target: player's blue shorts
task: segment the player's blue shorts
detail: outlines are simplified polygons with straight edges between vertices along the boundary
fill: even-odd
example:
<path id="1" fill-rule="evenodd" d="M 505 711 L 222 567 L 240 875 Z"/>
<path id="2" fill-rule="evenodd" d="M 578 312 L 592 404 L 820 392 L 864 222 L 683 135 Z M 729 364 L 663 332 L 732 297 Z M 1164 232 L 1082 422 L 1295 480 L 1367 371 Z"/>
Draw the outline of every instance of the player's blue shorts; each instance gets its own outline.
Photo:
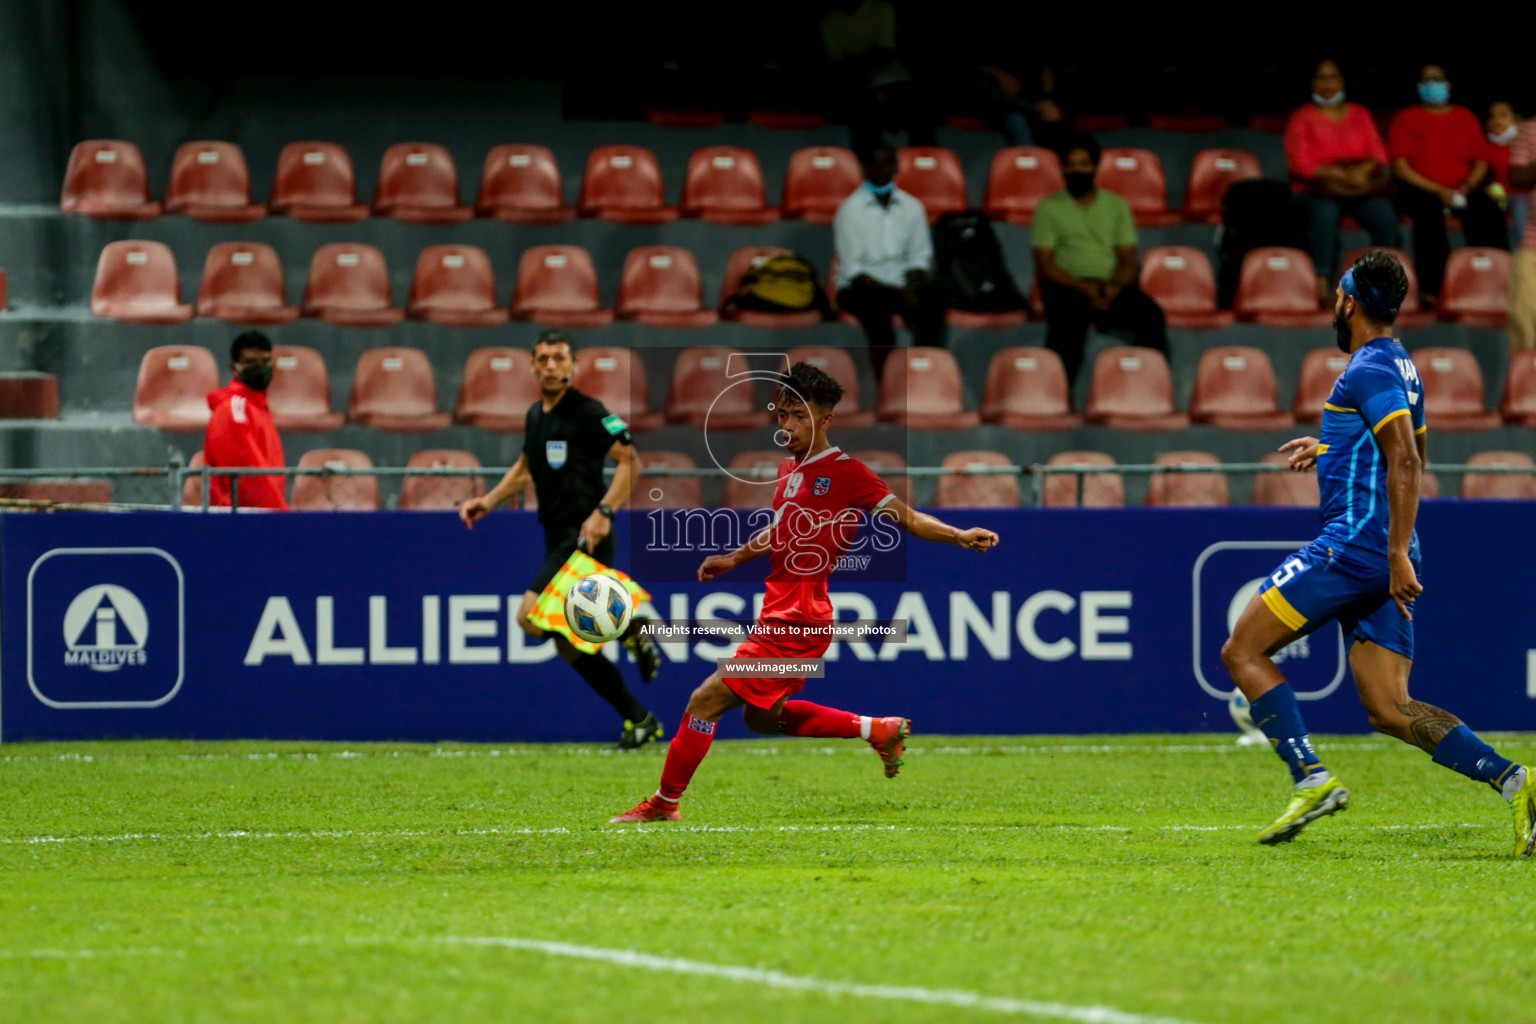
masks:
<path id="1" fill-rule="evenodd" d="M 1316 541 L 1295 553 L 1264 581 L 1259 592 L 1266 605 L 1284 624 L 1306 636 L 1331 620 L 1337 620 L 1347 636 L 1380 645 L 1411 660 L 1414 655 L 1413 622 L 1402 615 L 1390 593 L 1390 572 L 1386 558 L 1371 556 L 1369 561 L 1327 540 Z M 1420 560 L 1413 559 L 1415 573 L 1420 572 Z"/>

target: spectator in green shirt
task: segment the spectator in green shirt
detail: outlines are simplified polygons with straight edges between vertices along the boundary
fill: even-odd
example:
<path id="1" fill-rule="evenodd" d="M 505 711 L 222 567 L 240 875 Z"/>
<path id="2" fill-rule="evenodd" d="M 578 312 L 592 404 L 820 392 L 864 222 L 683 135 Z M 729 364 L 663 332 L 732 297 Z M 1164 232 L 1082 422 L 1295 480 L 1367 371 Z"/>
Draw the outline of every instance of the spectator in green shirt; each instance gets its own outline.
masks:
<path id="1" fill-rule="evenodd" d="M 1136 232 L 1129 204 L 1116 193 L 1094 186 L 1101 153 L 1100 146 L 1091 136 L 1077 135 L 1067 142 L 1061 159 L 1066 188 L 1043 199 L 1033 214 L 1031 236 L 1041 297 L 1048 322 L 1046 345 L 1061 357 L 1070 383 L 1075 379 L 1083 361 L 1087 330 L 1091 324 L 1101 331 L 1130 333 L 1136 345 L 1167 351 L 1164 315 L 1157 303 L 1140 290 Z"/>

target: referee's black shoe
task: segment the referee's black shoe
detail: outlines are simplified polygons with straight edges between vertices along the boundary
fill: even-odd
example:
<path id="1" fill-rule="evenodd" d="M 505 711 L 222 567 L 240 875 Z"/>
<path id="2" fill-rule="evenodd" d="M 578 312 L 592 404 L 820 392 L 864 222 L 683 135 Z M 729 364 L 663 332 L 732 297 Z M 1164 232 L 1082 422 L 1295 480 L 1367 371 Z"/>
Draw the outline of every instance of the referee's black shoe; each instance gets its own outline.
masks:
<path id="1" fill-rule="evenodd" d="M 641 722 L 637 723 L 626 720 L 624 731 L 619 742 L 619 749 L 630 750 L 637 749 L 648 743 L 660 741 L 664 736 L 664 731 L 659 720 L 649 712 Z"/>
<path id="2" fill-rule="evenodd" d="M 650 683 L 657 677 L 661 661 L 661 652 L 656 642 L 648 636 L 640 633 L 640 626 L 652 621 L 648 616 L 634 619 L 628 635 L 623 641 L 624 646 L 634 654 L 643 682 Z"/>

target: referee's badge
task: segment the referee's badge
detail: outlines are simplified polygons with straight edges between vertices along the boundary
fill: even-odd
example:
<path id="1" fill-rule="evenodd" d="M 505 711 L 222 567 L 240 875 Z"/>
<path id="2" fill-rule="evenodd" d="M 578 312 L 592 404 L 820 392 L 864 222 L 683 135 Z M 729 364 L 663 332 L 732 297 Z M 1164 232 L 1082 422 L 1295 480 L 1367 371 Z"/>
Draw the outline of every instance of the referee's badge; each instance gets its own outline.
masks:
<path id="1" fill-rule="evenodd" d="M 568 449 L 567 440 L 548 440 L 546 444 L 546 461 L 551 468 L 557 470 L 562 468 L 566 462 Z"/>

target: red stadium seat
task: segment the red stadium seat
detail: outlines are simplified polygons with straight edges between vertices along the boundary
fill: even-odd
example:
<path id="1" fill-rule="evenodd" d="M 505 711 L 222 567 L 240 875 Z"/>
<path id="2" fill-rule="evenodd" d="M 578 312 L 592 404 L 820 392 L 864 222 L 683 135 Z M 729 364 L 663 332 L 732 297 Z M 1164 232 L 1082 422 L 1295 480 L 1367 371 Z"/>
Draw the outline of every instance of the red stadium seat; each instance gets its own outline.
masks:
<path id="1" fill-rule="evenodd" d="M 459 181 L 455 163 L 449 151 L 441 145 L 425 143 L 401 143 L 389 147 L 383 156 L 374 204 L 375 213 L 414 223 L 460 223 L 474 216 L 473 208 L 459 203 Z"/>
<path id="2" fill-rule="evenodd" d="M 1255 155 L 1245 150 L 1228 148 L 1204 149 L 1197 154 L 1192 165 L 1184 199 L 1183 215 L 1186 220 L 1200 222 L 1221 223 L 1223 199 L 1229 186 L 1236 181 L 1261 178 L 1263 174 L 1261 164 Z"/>
<path id="3" fill-rule="evenodd" d="M 1231 505 L 1226 474 L 1219 472 L 1206 473 L 1167 473 L 1154 475 L 1150 478 L 1147 499 L 1148 506 L 1181 507 L 1210 507 Z M 1202 465 L 1219 465 L 1220 461 L 1214 454 L 1200 451 L 1174 451 L 1157 457 L 1154 463 L 1160 466 Z"/>
<path id="4" fill-rule="evenodd" d="M 750 509 L 771 507 L 776 487 L 776 475 L 778 468 L 787 455 L 783 449 L 775 450 L 758 450 L 743 452 L 732 458 L 726 468 L 729 474 L 724 488 L 723 507 Z"/>
<path id="5" fill-rule="evenodd" d="M 531 355 L 527 350 L 507 347 L 488 347 L 475 350 L 467 359 L 456 404 L 454 416 L 456 422 L 502 432 L 520 432 L 524 430 L 526 413 L 533 403 L 541 400 L 541 392 L 537 379 L 531 371 Z"/>
<path id="6" fill-rule="evenodd" d="M 1480 474 L 1468 473 L 1463 475 L 1461 497 L 1468 499 L 1536 499 L 1536 472 L 1529 473 Z M 1536 464 L 1528 453 L 1515 451 L 1487 451 L 1472 455 L 1467 464 L 1474 466 L 1494 466 L 1529 467 Z"/>
<path id="7" fill-rule="evenodd" d="M 484 495 L 486 490 L 483 478 L 479 475 L 469 476 L 407 476 L 402 485 L 398 505 L 402 510 L 457 510 L 466 500 Z M 441 468 L 478 469 L 482 464 L 471 452 L 454 449 L 430 449 L 416 452 L 407 461 L 407 468 L 428 469 Z"/>
<path id="8" fill-rule="evenodd" d="M 941 147 L 904 147 L 898 151 L 898 167 L 895 177 L 897 186 L 922 201 L 930 224 L 944 214 L 967 209 L 966 186 L 963 169 L 958 156 L 951 150 Z"/>
<path id="9" fill-rule="evenodd" d="M 273 248 L 263 243 L 245 242 L 226 242 L 216 244 L 210 249 L 205 262 L 197 303 L 197 315 L 218 318 L 234 323 L 271 325 L 290 322 L 301 314 L 297 306 L 288 305 L 282 267 Z"/>
<path id="10" fill-rule="evenodd" d="M 1247 430 L 1272 430 L 1290 426 L 1295 422 L 1291 414 L 1278 410 L 1276 378 L 1268 356 L 1257 348 L 1231 346 L 1208 349 L 1201 357 L 1190 407 L 1192 421 L 1230 429 Z"/>
<path id="11" fill-rule="evenodd" d="M 195 219 L 214 222 L 248 222 L 266 216 L 267 205 L 252 203 L 249 172 L 242 150 L 232 143 L 213 141 L 187 142 L 179 148 L 174 158 L 165 206 L 168 213 L 187 215 Z"/>
<path id="12" fill-rule="evenodd" d="M 62 212 L 83 214 L 102 219 L 138 220 L 156 217 L 161 213 L 161 204 L 149 201 L 147 173 L 142 155 L 134 143 L 118 140 L 87 140 L 76 145 L 71 153 L 61 194 L 60 207 Z"/>
<path id="13" fill-rule="evenodd" d="M 369 207 L 357 202 L 355 173 L 347 151 L 336 143 L 311 141 L 290 143 L 280 153 L 269 206 L 273 214 L 287 214 L 304 221 L 327 222 L 349 222 L 364 219 L 369 215 Z"/>
<path id="14" fill-rule="evenodd" d="M 1036 207 L 1043 198 L 1065 187 L 1059 160 L 1054 151 L 1041 147 L 1008 147 L 996 152 L 992 160 L 983 208 L 990 217 L 1018 224 L 1029 224 Z"/>
<path id="15" fill-rule="evenodd" d="M 1118 473 L 1083 473 L 1079 474 L 1047 474 L 1044 481 L 1044 506 L 1049 507 L 1118 508 L 1125 506 L 1123 477 Z M 1048 466 L 1115 466 L 1115 460 L 1107 454 L 1094 451 L 1069 451 L 1057 453 L 1050 458 Z"/>
<path id="16" fill-rule="evenodd" d="M 295 476 L 290 506 L 294 511 L 373 511 L 380 507 L 379 491 L 376 476 Z M 350 449 L 316 449 L 304 454 L 297 464 L 299 468 L 373 469 L 372 460 L 363 452 Z"/>
<path id="17" fill-rule="evenodd" d="M 304 315 L 319 317 L 335 324 L 346 326 L 392 326 L 404 318 L 404 310 L 392 306 L 388 271 L 381 253 L 375 247 L 358 243 L 329 243 L 317 249 L 312 260 L 303 306 Z"/>
<path id="18" fill-rule="evenodd" d="M 1452 348 L 1422 348 L 1413 353 L 1413 360 L 1418 369 L 1425 391 L 1425 412 L 1428 425 L 1435 430 L 1486 430 L 1498 426 L 1501 421 L 1500 414 L 1486 411 L 1483 377 L 1476 359 L 1468 351 Z"/>
<path id="19" fill-rule="evenodd" d="M 207 394 L 220 387 L 218 367 L 213 355 L 208 349 L 197 346 L 174 345 L 151 348 L 142 358 L 133 401 L 132 416 L 134 423 L 180 433 L 204 432 L 211 417 Z"/>
<path id="20" fill-rule="evenodd" d="M 695 150 L 689 161 L 683 190 L 682 209 L 683 216 L 700 217 L 715 223 L 731 225 L 762 225 L 778 220 L 780 216 L 778 209 L 766 206 L 766 193 L 761 167 L 755 154 L 745 148 L 726 146 L 712 146 Z"/>
<path id="21" fill-rule="evenodd" d="M 59 419 L 59 383 L 57 374 L 33 370 L 0 372 L 0 419 Z"/>
<path id="22" fill-rule="evenodd" d="M 1103 350 L 1096 359 L 1086 411 L 1088 421 L 1124 429 L 1150 431 L 1164 431 L 1181 429 L 1189 424 L 1188 416 L 1174 412 L 1174 398 L 1170 370 L 1165 357 L 1155 349 L 1126 346 Z"/>
<path id="23" fill-rule="evenodd" d="M 965 410 L 963 385 L 955 357 L 945 348 L 915 346 L 890 350 L 883 367 L 880 392 L 876 412 L 882 422 L 903 424 L 910 428 L 933 430 L 960 430 L 975 427 L 980 421 L 979 413 Z"/>
<path id="24" fill-rule="evenodd" d="M 1299 506 L 1316 507 L 1320 505 L 1320 490 L 1315 471 L 1297 472 L 1287 470 L 1286 472 L 1257 473 L 1251 504 L 1262 506 Z M 1288 465 L 1289 453 L 1274 452 L 1265 455 L 1261 461 L 1267 464 Z"/>
<path id="25" fill-rule="evenodd" d="M 331 390 L 327 368 L 322 355 L 315 348 L 280 345 L 273 348 L 273 378 L 266 394 L 269 408 L 279 431 L 326 432 L 340 428 L 346 417 L 331 409 Z"/>
<path id="26" fill-rule="evenodd" d="M 1012 461 L 1002 453 L 985 450 L 955 451 L 943 459 L 943 468 L 952 471 L 938 477 L 934 503 L 939 508 L 977 508 L 1016 507 L 1021 504 L 1020 490 L 1017 476 L 1012 474 L 970 475 L 972 470 L 1011 466 Z"/>
<path id="27" fill-rule="evenodd" d="M 666 410 L 668 422 L 718 430 L 747 429 L 769 425 L 770 414 L 764 403 L 757 400 L 753 380 L 733 381 L 730 375 L 748 371 L 750 367 L 738 350 L 718 345 L 685 349 L 676 356 Z"/>
<path id="28" fill-rule="evenodd" d="M 1145 226 L 1168 226 L 1179 222 L 1179 213 L 1168 209 L 1168 194 L 1166 181 L 1160 160 L 1152 150 L 1110 147 L 1103 149 L 1096 184 L 1120 195 L 1128 201 L 1137 224 Z"/>
<path id="29" fill-rule="evenodd" d="M 692 458 L 683 453 L 667 451 L 647 451 L 641 453 L 642 472 L 628 499 L 630 507 L 638 509 L 683 508 L 704 507 L 700 478 L 650 475 L 648 471 L 659 469 L 697 469 Z"/>
<path id="30" fill-rule="evenodd" d="M 573 245 L 542 245 L 528 248 L 521 257 L 512 305 L 512 317 L 519 319 L 531 319 L 550 326 L 587 327 L 603 326 L 613 321 L 613 311 L 600 308 L 596 271 L 587 249 Z"/>
<path id="31" fill-rule="evenodd" d="M 577 368 L 571 385 L 579 391 L 599 400 L 612 413 L 620 415 L 635 432 L 653 429 L 665 422 L 663 413 L 650 411 L 648 382 L 643 361 L 633 355 L 631 349 L 612 347 L 596 347 L 581 349 L 577 356 Z"/>
<path id="32" fill-rule="evenodd" d="M 1277 326 L 1306 327 L 1328 326 L 1332 323 L 1333 311 L 1319 309 L 1316 274 L 1310 257 L 1301 250 L 1282 247 L 1260 247 L 1249 251 L 1242 264 L 1235 303 L 1238 318 Z"/>
<path id="33" fill-rule="evenodd" d="M 863 463 L 878 475 L 891 489 L 898 499 L 910 507 L 915 506 L 912 479 L 909 475 L 895 473 L 891 470 L 908 468 L 906 459 L 898 453 L 884 450 L 861 450 L 847 453 L 853 458 Z"/>
<path id="34" fill-rule="evenodd" d="M 788 364 L 792 366 L 799 362 L 805 362 L 832 376 L 844 389 L 844 395 L 835 409 L 835 424 L 841 430 L 866 428 L 875 423 L 875 411 L 862 407 L 860 377 L 852 358 L 847 349 L 828 347 L 806 346 L 792 348 L 786 354 Z"/>
<path id="35" fill-rule="evenodd" d="M 1235 319 L 1234 312 L 1218 309 L 1215 277 L 1209 261 L 1202 250 L 1187 246 L 1160 246 L 1148 250 L 1143 258 L 1140 280 L 1141 289 L 1162 308 L 1169 327 L 1203 329 L 1229 326 Z"/>
<path id="36" fill-rule="evenodd" d="M 1501 414 L 1506 423 L 1536 428 L 1536 350 L 1526 349 L 1511 354 L 1506 384 L 1500 408 Z"/>
<path id="37" fill-rule="evenodd" d="M 111 480 L 76 479 L 32 479 L 12 481 L 0 480 L 0 498 L 15 500 L 64 504 L 106 504 L 112 501 L 113 485 Z"/>
<path id="38" fill-rule="evenodd" d="M 561 181 L 561 168 L 547 147 L 509 143 L 485 153 L 485 170 L 481 174 L 481 188 L 475 202 L 475 212 L 515 224 L 562 224 L 576 216 L 576 207 L 565 205 L 565 193 Z"/>
<path id="39" fill-rule="evenodd" d="M 1420 488 L 1420 500 L 1440 497 L 1440 491 L 1436 474 L 1425 470 L 1421 473 Z"/>
<path id="40" fill-rule="evenodd" d="M 366 351 L 359 357 L 347 414 L 348 421 L 392 432 L 422 432 L 438 430 L 449 425 L 451 416 L 437 411 L 437 391 L 430 360 L 422 350 L 403 347 L 385 347 Z"/>
<path id="41" fill-rule="evenodd" d="M 1394 248 L 1375 247 L 1395 256 L 1404 269 L 1408 282 L 1408 291 L 1400 308 L 1398 317 L 1393 326 L 1400 328 L 1414 328 L 1428 325 L 1435 321 L 1434 311 L 1424 310 L 1421 303 L 1420 292 L 1413 261 L 1406 251 Z M 1349 251 L 1345 256 L 1341 267 L 1347 270 L 1359 257 L 1372 250 L 1368 247 Z"/>
<path id="42" fill-rule="evenodd" d="M 509 222 L 531 224 L 563 224 L 575 216 L 575 208 L 563 204 L 563 186 L 558 165 L 552 152 L 545 146 L 521 144 L 497 145 L 487 154 L 476 203 L 476 211 L 480 216 L 493 217 Z"/>
<path id="43" fill-rule="evenodd" d="M 578 213 L 585 217 L 598 216 L 623 223 L 659 223 L 675 219 L 679 212 L 676 208 L 665 206 L 662 177 L 655 155 L 646 147 L 618 145 L 598 147 L 589 154 L 578 203 Z"/>
<path id="44" fill-rule="evenodd" d="M 1439 319 L 1466 323 L 1474 326 L 1503 327 L 1506 323 L 1511 267 L 1510 253 L 1498 249 L 1479 247 L 1467 247 L 1453 250 L 1447 262 L 1438 309 Z"/>
<path id="45" fill-rule="evenodd" d="M 447 326 L 494 326 L 507 323 L 509 311 L 497 303 L 495 279 L 489 258 L 483 249 L 468 245 L 438 245 L 426 247 L 420 254 L 407 305 L 407 315 Z"/>
<path id="46" fill-rule="evenodd" d="M 1060 357 L 1050 349 L 1031 347 L 1014 347 L 997 351 L 991 359 L 981 409 L 981 420 L 1023 430 L 1074 430 L 1083 424 L 1083 416 L 1071 412 L 1067 379 Z"/>
<path id="47" fill-rule="evenodd" d="M 838 207 L 862 184 L 862 170 L 856 157 L 850 150 L 838 147 L 811 147 L 798 150 L 791 156 L 785 180 L 782 207 L 784 218 L 797 218 L 820 224 L 831 224 Z"/>
<path id="48" fill-rule="evenodd" d="M 171 250 L 162 243 L 150 241 L 119 241 L 108 244 L 100 254 L 91 299 L 91 311 L 94 316 L 111 317 L 129 323 L 166 325 L 185 322 L 193 316 L 193 306 L 181 303 L 178 271 Z"/>
<path id="49" fill-rule="evenodd" d="M 1321 422 L 1325 404 L 1338 378 L 1347 369 L 1349 357 L 1334 347 L 1320 347 L 1306 352 L 1292 405 L 1293 416 L 1300 422 L 1314 425 Z"/>
<path id="50" fill-rule="evenodd" d="M 716 310 L 703 308 L 701 278 L 694 255 L 686 248 L 659 245 L 639 247 L 631 251 L 626 258 L 615 311 L 618 319 L 631 319 L 657 327 L 699 327 L 711 325 L 719 319 Z"/>
<path id="51" fill-rule="evenodd" d="M 723 279 L 719 305 L 725 311 L 727 301 L 735 296 L 746 273 L 758 262 L 771 256 L 790 254 L 790 250 L 776 246 L 747 246 L 735 250 L 730 257 Z M 775 328 L 808 327 L 821 323 L 822 315 L 816 310 L 781 312 L 732 309 L 722 312 L 723 317 L 749 326 Z"/>

